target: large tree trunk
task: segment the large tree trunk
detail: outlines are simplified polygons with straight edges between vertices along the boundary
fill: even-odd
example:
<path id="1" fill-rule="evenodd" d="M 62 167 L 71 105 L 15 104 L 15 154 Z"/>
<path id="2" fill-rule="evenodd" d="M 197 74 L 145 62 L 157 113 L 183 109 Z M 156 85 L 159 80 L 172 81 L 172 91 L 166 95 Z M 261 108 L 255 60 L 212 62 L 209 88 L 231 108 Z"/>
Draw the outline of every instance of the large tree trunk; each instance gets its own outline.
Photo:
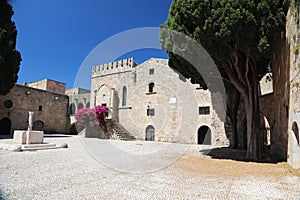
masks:
<path id="1" fill-rule="evenodd" d="M 237 114 L 240 101 L 240 94 L 236 89 L 231 86 L 230 91 L 228 94 L 227 109 L 227 113 L 230 120 L 231 134 L 231 140 L 230 147 L 234 149 L 237 149 L 238 147 L 238 140 L 237 121 Z"/>
<path id="2" fill-rule="evenodd" d="M 261 133 L 260 128 L 260 111 L 259 104 L 258 87 L 258 83 L 257 76 L 251 76 L 252 80 L 251 79 L 251 84 L 248 85 L 248 93 L 243 95 L 242 94 L 245 104 L 246 116 L 247 124 L 247 156 L 248 158 L 258 160 L 256 159 L 261 159 L 261 154 L 262 156 L 261 149 L 261 138 L 262 140 L 260 133 Z M 256 66 L 253 70 L 253 74 L 256 74 Z"/>

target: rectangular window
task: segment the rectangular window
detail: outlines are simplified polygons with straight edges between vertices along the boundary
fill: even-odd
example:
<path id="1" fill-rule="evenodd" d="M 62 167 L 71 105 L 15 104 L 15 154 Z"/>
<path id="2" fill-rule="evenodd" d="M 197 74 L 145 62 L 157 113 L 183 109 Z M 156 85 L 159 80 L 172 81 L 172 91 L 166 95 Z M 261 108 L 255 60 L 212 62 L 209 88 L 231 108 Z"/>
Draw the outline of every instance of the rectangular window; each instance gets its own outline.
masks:
<path id="1" fill-rule="evenodd" d="M 155 114 L 155 109 L 147 109 L 147 116 L 154 116 Z"/>
<path id="2" fill-rule="evenodd" d="M 149 70 L 149 74 L 152 75 L 154 74 L 154 68 L 150 69 Z"/>
<path id="3" fill-rule="evenodd" d="M 42 106 L 40 105 L 38 109 L 38 111 L 42 111 Z"/>
<path id="4" fill-rule="evenodd" d="M 208 106 L 204 107 L 199 107 L 199 115 L 209 115 L 210 113 L 210 107 Z"/>

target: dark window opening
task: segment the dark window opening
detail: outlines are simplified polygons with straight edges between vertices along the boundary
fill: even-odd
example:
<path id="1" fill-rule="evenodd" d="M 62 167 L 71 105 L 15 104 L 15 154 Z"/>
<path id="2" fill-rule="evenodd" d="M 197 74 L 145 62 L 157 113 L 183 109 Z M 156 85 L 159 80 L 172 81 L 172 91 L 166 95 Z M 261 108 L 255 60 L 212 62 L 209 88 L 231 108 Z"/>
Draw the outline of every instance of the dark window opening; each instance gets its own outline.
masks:
<path id="1" fill-rule="evenodd" d="M 149 93 L 153 93 L 154 91 L 155 84 L 154 83 L 150 83 L 149 86 Z"/>
<path id="2" fill-rule="evenodd" d="M 126 106 L 126 105 L 127 101 L 126 103 L 127 99 L 127 90 L 126 86 L 123 86 L 123 90 L 122 99 L 122 106 Z"/>
<path id="3" fill-rule="evenodd" d="M 103 104 L 100 105 L 103 106 L 107 107 L 107 103 L 103 103 Z"/>
<path id="4" fill-rule="evenodd" d="M 76 108 L 74 103 L 71 103 L 70 108 L 70 114 L 75 114 L 75 113 L 76 109 L 75 111 Z"/>
<path id="5" fill-rule="evenodd" d="M 154 116 L 155 114 L 155 109 L 147 109 L 147 116 Z"/>
<path id="6" fill-rule="evenodd" d="M 210 107 L 208 106 L 204 107 L 199 107 L 199 115 L 209 115 L 210 113 Z"/>
<path id="7" fill-rule="evenodd" d="M 42 111 L 43 106 L 42 108 L 41 104 L 38 109 L 38 111 Z"/>
<path id="8" fill-rule="evenodd" d="M 154 68 L 150 69 L 149 70 L 149 74 L 152 75 L 154 74 Z"/>

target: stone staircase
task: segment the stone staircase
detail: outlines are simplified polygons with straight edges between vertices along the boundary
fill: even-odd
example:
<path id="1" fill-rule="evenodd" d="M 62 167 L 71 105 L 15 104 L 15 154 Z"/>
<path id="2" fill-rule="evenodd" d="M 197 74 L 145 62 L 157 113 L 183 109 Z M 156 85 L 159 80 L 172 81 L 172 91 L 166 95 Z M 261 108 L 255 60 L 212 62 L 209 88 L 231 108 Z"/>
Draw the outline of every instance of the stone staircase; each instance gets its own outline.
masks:
<path id="1" fill-rule="evenodd" d="M 131 135 L 131 133 L 126 130 L 123 126 L 116 122 L 113 122 L 111 128 L 112 133 L 110 139 L 115 140 L 117 140 L 132 141 L 136 139 L 135 137 Z"/>

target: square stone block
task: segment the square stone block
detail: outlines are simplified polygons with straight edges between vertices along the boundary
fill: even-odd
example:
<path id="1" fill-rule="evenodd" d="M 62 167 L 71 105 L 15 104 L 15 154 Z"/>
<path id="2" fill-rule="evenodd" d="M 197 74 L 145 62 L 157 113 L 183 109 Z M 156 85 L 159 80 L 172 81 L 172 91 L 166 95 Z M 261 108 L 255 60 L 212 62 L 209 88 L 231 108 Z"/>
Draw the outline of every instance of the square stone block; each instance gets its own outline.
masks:
<path id="1" fill-rule="evenodd" d="M 44 133 L 43 131 L 29 131 L 29 139 L 29 144 L 41 144 L 43 143 Z M 15 143 L 22 144 L 26 144 L 27 138 L 27 133 L 28 131 L 24 130 L 16 130 L 14 131 L 13 142 Z"/>

